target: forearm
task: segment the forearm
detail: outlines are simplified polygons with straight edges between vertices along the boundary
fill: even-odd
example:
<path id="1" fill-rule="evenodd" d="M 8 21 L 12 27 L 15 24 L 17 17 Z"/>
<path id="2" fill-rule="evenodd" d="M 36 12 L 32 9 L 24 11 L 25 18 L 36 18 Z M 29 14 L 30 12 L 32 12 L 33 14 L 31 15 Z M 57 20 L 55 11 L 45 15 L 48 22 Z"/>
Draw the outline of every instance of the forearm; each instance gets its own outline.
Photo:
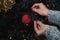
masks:
<path id="1" fill-rule="evenodd" d="M 48 39 L 49 40 L 60 40 L 60 31 L 56 28 L 58 27 L 53 26 L 49 26 L 46 30 L 44 34 L 45 34 Z"/>
<path id="2" fill-rule="evenodd" d="M 60 26 L 60 11 L 55 11 L 49 10 L 48 15 L 48 21 L 57 25 Z"/>

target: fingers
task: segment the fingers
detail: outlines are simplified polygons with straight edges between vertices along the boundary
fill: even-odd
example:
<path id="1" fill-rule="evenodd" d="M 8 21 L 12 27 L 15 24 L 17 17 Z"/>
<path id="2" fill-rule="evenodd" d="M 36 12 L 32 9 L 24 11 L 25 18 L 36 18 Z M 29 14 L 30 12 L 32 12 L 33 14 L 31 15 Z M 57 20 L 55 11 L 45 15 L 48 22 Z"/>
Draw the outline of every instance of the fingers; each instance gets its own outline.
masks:
<path id="1" fill-rule="evenodd" d="M 35 30 L 35 32 L 36 32 L 37 36 L 39 36 L 44 33 L 43 32 L 45 32 L 45 31 L 48 28 L 48 25 L 45 25 L 41 21 L 38 21 L 38 20 L 37 21 L 34 21 L 34 30 Z M 39 24 L 37 25 L 37 24 Z M 39 27 L 37 28 L 37 27 Z M 39 25 L 39 26 L 38 25 Z"/>
<path id="2" fill-rule="evenodd" d="M 32 10 L 36 12 L 39 8 L 39 4 L 41 3 L 37 3 L 32 6 Z"/>
<path id="3" fill-rule="evenodd" d="M 42 3 L 37 3 L 33 5 L 32 8 L 33 10 L 33 8 L 37 9 L 41 9 L 39 8 L 44 4 Z"/>
<path id="4" fill-rule="evenodd" d="M 31 10 L 37 13 L 40 14 L 41 10 L 41 7 L 42 3 L 37 3 L 33 5 L 31 9 L 33 9 Z"/>
<path id="5" fill-rule="evenodd" d="M 35 20 L 34 23 L 34 30 L 37 31 L 38 31 L 37 26 L 37 24 Z"/>
<path id="6" fill-rule="evenodd" d="M 41 26 L 39 25 L 42 25 L 42 22 L 38 21 L 34 21 L 34 30 L 37 31 L 41 29 Z"/>
<path id="7" fill-rule="evenodd" d="M 37 13 L 38 13 L 38 9 L 34 8 L 32 8 L 32 11 L 36 12 Z"/>
<path id="8" fill-rule="evenodd" d="M 37 20 L 37 24 L 39 25 L 43 25 L 43 23 L 41 21 Z"/>
<path id="9" fill-rule="evenodd" d="M 49 25 L 44 24 L 40 21 L 38 19 L 37 23 L 39 26 L 40 27 L 40 31 L 42 31 L 42 29 L 48 28 Z"/>
<path id="10" fill-rule="evenodd" d="M 35 8 L 35 6 L 39 6 L 40 3 L 37 3 L 33 5 L 32 8 Z"/>
<path id="11" fill-rule="evenodd" d="M 38 26 L 40 24 L 40 20 L 39 22 L 35 21 L 34 22 L 34 29 L 37 34 L 38 37 L 41 33 L 42 35 L 42 30 L 40 26 Z M 37 24 L 38 22 L 38 25 Z"/>

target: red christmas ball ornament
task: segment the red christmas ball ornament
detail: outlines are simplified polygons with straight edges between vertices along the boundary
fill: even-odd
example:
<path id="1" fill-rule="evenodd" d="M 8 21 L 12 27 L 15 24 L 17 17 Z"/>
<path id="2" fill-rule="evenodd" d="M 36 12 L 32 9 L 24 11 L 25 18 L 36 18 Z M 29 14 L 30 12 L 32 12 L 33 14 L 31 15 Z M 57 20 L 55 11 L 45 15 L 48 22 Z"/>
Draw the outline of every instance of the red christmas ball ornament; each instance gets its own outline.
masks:
<path id="1" fill-rule="evenodd" d="M 29 14 L 26 14 L 22 16 L 22 23 L 27 24 L 29 24 L 31 22 L 31 18 Z"/>

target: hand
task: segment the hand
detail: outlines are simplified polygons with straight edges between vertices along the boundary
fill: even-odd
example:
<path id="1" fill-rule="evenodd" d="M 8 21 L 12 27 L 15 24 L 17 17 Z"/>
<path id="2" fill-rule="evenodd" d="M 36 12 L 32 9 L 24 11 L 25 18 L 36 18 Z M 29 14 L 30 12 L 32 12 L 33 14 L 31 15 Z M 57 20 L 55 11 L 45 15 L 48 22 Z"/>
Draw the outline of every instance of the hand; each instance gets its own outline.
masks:
<path id="1" fill-rule="evenodd" d="M 38 36 L 44 33 L 44 31 L 50 26 L 45 24 L 44 24 L 40 21 L 34 21 L 34 29 L 37 35 Z"/>
<path id="2" fill-rule="evenodd" d="M 32 11 L 33 11 L 43 16 L 48 16 L 48 8 L 42 3 L 37 3 L 32 6 Z"/>

